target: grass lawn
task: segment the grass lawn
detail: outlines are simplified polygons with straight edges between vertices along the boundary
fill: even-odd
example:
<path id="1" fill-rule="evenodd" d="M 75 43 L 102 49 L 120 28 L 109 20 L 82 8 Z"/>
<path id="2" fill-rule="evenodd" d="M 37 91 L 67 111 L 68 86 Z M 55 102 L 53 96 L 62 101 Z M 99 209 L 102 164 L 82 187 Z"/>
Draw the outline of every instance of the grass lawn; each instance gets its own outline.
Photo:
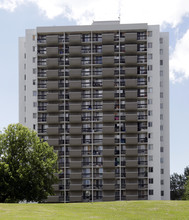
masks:
<path id="1" fill-rule="evenodd" d="M 189 201 L 123 201 L 121 202 L 112 202 L 84 203 L 53 204 L 0 204 L 0 220 L 4 219 L 7 220 L 24 220 L 22 219 L 31 220 L 39 220 L 62 219 L 69 220 L 71 219 L 76 220 L 97 219 L 115 220 L 138 219 L 136 220 L 149 219 L 149 220 L 156 219 L 160 220 L 163 219 L 175 219 L 182 220 L 189 219 Z"/>

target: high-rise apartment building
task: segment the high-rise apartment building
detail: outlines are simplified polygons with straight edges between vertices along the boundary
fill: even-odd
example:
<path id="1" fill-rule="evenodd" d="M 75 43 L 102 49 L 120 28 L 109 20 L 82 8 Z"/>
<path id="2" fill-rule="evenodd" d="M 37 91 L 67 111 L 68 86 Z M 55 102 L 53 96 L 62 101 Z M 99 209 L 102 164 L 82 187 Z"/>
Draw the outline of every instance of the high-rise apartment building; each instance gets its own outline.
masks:
<path id="1" fill-rule="evenodd" d="M 26 36 L 19 39 L 19 109 L 19 121 L 30 128 L 36 130 L 39 136 L 53 146 L 59 157 L 58 164 L 61 171 L 58 184 L 54 185 L 55 195 L 48 198 L 48 202 L 68 202 L 134 200 L 146 199 L 151 200 L 170 199 L 169 180 L 169 75 L 168 52 L 169 46 L 168 33 L 161 33 L 158 25 L 138 24 L 120 24 L 118 20 L 108 22 L 95 22 L 91 25 L 83 26 L 68 26 L 38 27 L 34 30 L 26 30 Z"/>

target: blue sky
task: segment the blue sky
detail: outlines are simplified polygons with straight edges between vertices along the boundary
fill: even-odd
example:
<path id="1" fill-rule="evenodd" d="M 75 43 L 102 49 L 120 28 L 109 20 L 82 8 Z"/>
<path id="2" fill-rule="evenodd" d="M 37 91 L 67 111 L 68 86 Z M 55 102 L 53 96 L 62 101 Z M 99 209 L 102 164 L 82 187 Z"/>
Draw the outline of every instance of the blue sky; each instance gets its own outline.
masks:
<path id="1" fill-rule="evenodd" d="M 18 122 L 18 37 L 25 35 L 25 29 L 31 29 L 37 26 L 91 24 L 93 20 L 117 20 L 120 13 L 121 17 L 121 23 L 134 23 L 139 22 L 153 24 L 161 24 L 161 31 L 168 31 L 170 34 L 170 122 L 171 172 L 183 173 L 184 168 L 189 165 L 189 144 L 188 139 L 189 131 L 188 127 L 189 121 L 188 113 L 189 113 L 189 31 L 189 0 L 161 0 L 157 1 L 145 0 L 141 1 L 135 0 L 79 0 L 55 0 L 51 1 L 43 0 L 0 0 L 0 18 L 1 24 L 0 47 L 0 72 L 1 76 L 0 85 L 0 98 L 1 102 L 0 115 L 0 131 L 9 124 Z"/>

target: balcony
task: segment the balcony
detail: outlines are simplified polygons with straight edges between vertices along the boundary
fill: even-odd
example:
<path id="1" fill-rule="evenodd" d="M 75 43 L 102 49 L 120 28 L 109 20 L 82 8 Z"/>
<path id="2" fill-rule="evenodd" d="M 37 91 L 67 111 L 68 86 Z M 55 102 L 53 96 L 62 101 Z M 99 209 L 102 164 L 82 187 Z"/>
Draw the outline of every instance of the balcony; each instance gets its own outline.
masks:
<path id="1" fill-rule="evenodd" d="M 136 160 L 126 160 L 126 167 L 138 167 L 138 161 Z"/>
<path id="2" fill-rule="evenodd" d="M 79 114 L 70 114 L 70 123 L 81 123 L 81 115 Z"/>
<path id="3" fill-rule="evenodd" d="M 110 103 L 103 103 L 103 110 L 104 112 L 109 111 L 114 111 L 114 103 L 112 102 Z"/>
<path id="4" fill-rule="evenodd" d="M 70 34 L 72 35 L 69 35 L 69 45 L 80 45 L 81 43 L 81 35 L 80 34 L 74 35 Z"/>
<path id="5" fill-rule="evenodd" d="M 136 195 L 126 195 L 126 200 L 138 200 L 138 194 L 134 194 Z"/>
<path id="6" fill-rule="evenodd" d="M 136 54 L 137 52 L 137 44 L 126 44 L 125 47 L 125 53 L 128 54 Z"/>
<path id="7" fill-rule="evenodd" d="M 48 196 L 47 201 L 47 203 L 59 203 L 60 201 L 59 200 L 59 196 L 58 195 L 56 196 Z"/>
<path id="8" fill-rule="evenodd" d="M 70 168 L 81 168 L 82 166 L 82 165 L 81 161 L 70 161 Z"/>
<path id="9" fill-rule="evenodd" d="M 128 88 L 136 88 L 137 86 L 137 79 L 126 79 L 126 83 L 125 87 Z"/>
<path id="10" fill-rule="evenodd" d="M 70 195 L 70 202 L 81 202 L 82 200 L 82 196 L 78 196 Z"/>
<path id="11" fill-rule="evenodd" d="M 136 147 L 135 149 L 126 149 L 126 156 L 137 156 L 138 155 L 138 151 Z"/>
<path id="12" fill-rule="evenodd" d="M 105 55 L 113 55 L 114 53 L 114 45 L 102 45 L 102 54 Z"/>
<path id="13" fill-rule="evenodd" d="M 127 77 L 130 76 L 128 77 L 133 76 L 137 77 L 137 67 L 126 67 L 125 70 L 125 76 Z"/>
<path id="14" fill-rule="evenodd" d="M 59 88 L 58 81 L 47 81 L 47 90 L 58 90 Z"/>
<path id="15" fill-rule="evenodd" d="M 103 78 L 114 78 L 114 69 L 112 68 L 103 68 L 102 70 L 102 74 Z"/>
<path id="16" fill-rule="evenodd" d="M 53 45 L 51 46 L 56 45 L 58 44 L 58 35 L 47 35 L 46 38 L 46 44 L 49 45 Z"/>
<path id="17" fill-rule="evenodd" d="M 59 135 L 59 128 L 57 127 L 48 127 L 47 130 L 47 135 Z"/>
<path id="18" fill-rule="evenodd" d="M 47 104 L 47 112 L 58 112 L 59 110 L 59 105 L 57 104 Z"/>
<path id="19" fill-rule="evenodd" d="M 114 91 L 103 91 L 103 97 L 102 95 L 103 100 L 114 100 Z"/>
<path id="20" fill-rule="evenodd" d="M 115 173 L 113 172 L 105 172 L 104 170 L 103 175 L 103 179 L 114 179 L 115 177 Z"/>
<path id="21" fill-rule="evenodd" d="M 103 156 L 106 157 L 110 156 L 114 156 L 114 149 L 104 149 L 103 152 Z"/>
<path id="22" fill-rule="evenodd" d="M 46 53 L 48 57 L 57 57 L 58 55 L 58 47 L 47 47 L 46 49 Z"/>
<path id="23" fill-rule="evenodd" d="M 126 43 L 131 42 L 136 42 L 137 40 L 137 33 L 126 33 L 124 34 L 125 36 L 125 42 L 128 42 Z"/>
<path id="24" fill-rule="evenodd" d="M 125 97 L 126 95 L 125 99 L 137 99 L 137 90 L 126 90 L 125 93 Z"/>
<path id="25" fill-rule="evenodd" d="M 102 34 L 102 43 L 103 45 L 108 44 L 114 44 L 114 34 Z"/>
<path id="26" fill-rule="evenodd" d="M 70 150 L 69 154 L 71 158 L 72 157 L 81 157 L 82 153 L 81 155 L 81 150 Z"/>
<path id="27" fill-rule="evenodd" d="M 82 179 L 82 175 L 80 171 L 80 173 L 75 173 L 71 172 L 70 175 L 70 179 Z"/>
<path id="28" fill-rule="evenodd" d="M 112 136 L 108 137 L 103 137 L 103 145 L 114 145 L 115 143 L 114 137 L 110 137 Z"/>
<path id="29" fill-rule="evenodd" d="M 71 68 L 74 67 L 81 67 L 82 63 L 81 62 L 81 57 L 77 57 L 79 58 L 70 58 L 69 60 L 69 64 Z"/>
<path id="30" fill-rule="evenodd" d="M 81 92 L 77 92 L 79 91 L 75 92 L 69 92 L 69 97 L 70 101 L 76 101 L 79 100 L 77 101 L 81 100 Z"/>
<path id="31" fill-rule="evenodd" d="M 126 133 L 137 133 L 138 129 L 137 124 L 132 124 L 134 125 L 126 125 Z"/>
<path id="32" fill-rule="evenodd" d="M 82 127 L 77 126 L 79 127 L 74 126 L 73 128 L 71 125 L 70 130 L 70 134 L 73 135 L 78 135 L 82 133 L 81 128 Z"/>
<path id="33" fill-rule="evenodd" d="M 114 165 L 114 161 L 108 161 L 104 160 L 103 163 L 103 167 L 106 168 L 112 168 L 116 165 Z M 112 154 L 112 156 L 113 156 L 113 155 Z"/>
<path id="34" fill-rule="evenodd" d="M 46 75 L 48 80 L 49 79 L 58 79 L 58 70 L 47 70 Z"/>
<path id="35" fill-rule="evenodd" d="M 70 146 L 81 146 L 82 143 L 81 138 L 70 138 Z"/>
<path id="36" fill-rule="evenodd" d="M 103 201 L 114 201 L 115 199 L 115 195 L 111 194 L 109 195 L 103 195 Z"/>
<path id="37" fill-rule="evenodd" d="M 132 113 L 128 114 L 127 112 L 125 121 L 128 122 L 137 122 L 138 117 L 136 113 L 130 114 Z"/>
<path id="38" fill-rule="evenodd" d="M 130 65 L 128 66 L 132 65 L 135 65 L 136 67 L 137 63 L 137 56 L 125 56 L 125 65 L 127 66 Z"/>
<path id="39" fill-rule="evenodd" d="M 114 66 L 114 57 L 109 57 L 111 56 L 107 57 L 104 56 L 102 59 L 102 65 L 105 66 Z"/>
<path id="40" fill-rule="evenodd" d="M 48 141 L 47 141 L 50 146 L 59 146 L 59 139 L 57 138 L 50 139 L 49 137 Z"/>
<path id="41" fill-rule="evenodd" d="M 137 102 L 126 102 L 125 105 L 125 110 L 128 111 L 137 111 Z"/>
<path id="42" fill-rule="evenodd" d="M 103 122 L 106 123 L 113 123 L 114 121 L 114 114 L 103 114 Z"/>
<path id="43" fill-rule="evenodd" d="M 73 57 L 81 56 L 81 46 L 70 46 L 69 49 L 69 53 L 70 57 L 74 56 Z"/>
<path id="44" fill-rule="evenodd" d="M 51 69 L 58 68 L 58 58 L 47 58 L 47 68 L 49 69 L 53 68 Z"/>
<path id="45" fill-rule="evenodd" d="M 82 185 L 80 184 L 70 184 L 70 191 L 81 191 L 82 189 Z"/>
<path id="46" fill-rule="evenodd" d="M 104 124 L 103 128 L 102 132 L 103 130 L 103 134 L 114 134 L 114 125 L 105 126 Z"/>
<path id="47" fill-rule="evenodd" d="M 104 184 L 102 188 L 103 188 L 104 191 L 109 190 L 115 190 L 115 185 L 113 184 Z"/>
<path id="48" fill-rule="evenodd" d="M 48 115 L 47 118 L 47 124 L 58 124 L 59 122 L 59 116 L 58 115 L 56 116 L 52 116 Z"/>
<path id="49" fill-rule="evenodd" d="M 138 177 L 138 172 L 128 172 L 127 170 L 126 175 L 126 179 L 137 179 Z"/>
<path id="50" fill-rule="evenodd" d="M 104 79 L 103 82 L 103 87 L 102 85 L 103 89 L 113 89 L 114 87 L 114 80 L 112 80 Z"/>
<path id="51" fill-rule="evenodd" d="M 81 112 L 81 104 L 79 103 L 70 103 L 69 108 L 70 112 Z"/>
<path id="52" fill-rule="evenodd" d="M 70 78 L 79 79 L 81 78 L 81 69 L 71 69 L 70 68 L 69 73 Z"/>
<path id="53" fill-rule="evenodd" d="M 69 83 L 69 89 L 73 90 L 76 89 L 81 89 L 81 81 L 79 80 L 70 80 Z"/>
<path id="54" fill-rule="evenodd" d="M 128 135 L 126 138 L 126 144 L 129 145 L 134 145 L 138 144 L 138 138 L 135 136 L 132 137 L 132 136 L 129 137 Z"/>

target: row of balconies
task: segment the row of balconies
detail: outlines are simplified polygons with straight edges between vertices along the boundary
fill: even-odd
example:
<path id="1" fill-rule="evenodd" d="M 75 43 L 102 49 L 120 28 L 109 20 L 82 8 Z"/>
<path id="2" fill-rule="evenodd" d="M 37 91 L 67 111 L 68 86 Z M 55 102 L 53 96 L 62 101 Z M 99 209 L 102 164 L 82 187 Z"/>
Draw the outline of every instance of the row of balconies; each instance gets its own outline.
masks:
<path id="1" fill-rule="evenodd" d="M 54 57 L 63 56 L 63 54 L 69 55 L 71 57 L 81 56 L 87 54 L 91 54 L 92 51 L 93 54 L 108 55 L 113 55 L 117 52 L 119 52 L 119 48 L 113 45 L 102 45 L 101 47 L 97 48 L 95 48 L 91 51 L 91 49 L 80 46 L 71 46 L 67 47 L 64 51 L 63 49 L 56 46 L 57 47 L 44 47 L 38 48 L 38 56 L 46 57 Z M 146 52 L 146 48 L 141 48 L 139 45 L 135 44 L 124 44 L 120 49 L 121 55 L 124 54 L 137 54 L 137 52 Z"/>
<path id="2" fill-rule="evenodd" d="M 96 70 L 94 69 L 92 73 L 94 77 L 95 76 L 101 76 L 104 78 L 114 78 L 114 74 L 115 76 L 120 74 L 123 75 L 130 77 L 130 76 L 137 77 L 138 74 L 147 74 L 147 70 L 146 68 L 140 69 L 142 68 L 132 67 L 124 67 L 126 68 L 121 68 L 120 70 L 112 68 L 102 68 L 102 70 Z M 69 72 L 67 72 L 63 73 L 63 72 L 57 69 L 39 69 L 38 73 L 38 77 L 46 77 L 49 79 L 57 79 L 62 76 L 68 76 L 71 78 L 78 78 L 78 79 L 84 76 L 89 76 L 91 75 L 91 71 L 84 71 L 81 69 L 69 69 Z"/>
<path id="3" fill-rule="evenodd" d="M 118 35 L 114 33 L 102 33 L 98 34 L 94 33 L 92 35 L 81 33 L 83 34 L 67 34 L 64 36 L 53 34 L 55 35 L 38 35 L 38 37 L 37 41 L 38 45 L 44 45 L 42 44 L 51 45 L 56 45 L 61 44 L 67 42 L 70 44 L 68 45 L 80 45 L 83 43 L 99 42 L 103 44 L 113 44 L 114 42 L 115 41 L 120 42 L 118 41 L 125 42 L 129 42 L 146 41 L 147 39 L 147 37 L 145 32 L 135 32 L 131 33 L 121 33 L 121 36 Z"/>
<path id="4" fill-rule="evenodd" d="M 109 66 L 113 67 L 117 64 L 125 64 L 125 66 L 135 66 L 138 64 L 146 64 L 147 62 L 147 58 L 140 57 L 136 56 L 132 55 L 134 56 L 126 56 L 120 60 L 121 59 L 117 59 L 112 56 L 107 57 L 107 56 L 100 57 L 97 59 L 91 62 L 90 60 L 79 57 L 70 58 L 64 61 L 57 58 L 48 58 L 38 59 L 38 67 L 40 67 L 45 68 L 43 67 L 55 69 L 59 67 L 57 66 L 62 66 L 66 65 L 70 67 L 71 68 L 78 68 L 82 66 L 99 65 L 105 66 Z"/>
<path id="5" fill-rule="evenodd" d="M 38 88 L 45 88 L 48 90 L 57 90 L 60 88 L 66 87 L 73 90 L 74 89 L 88 88 L 95 87 L 102 87 L 102 89 L 113 89 L 120 86 L 123 87 L 121 86 L 128 88 L 135 88 L 141 86 L 145 86 L 147 85 L 147 81 L 140 81 L 136 79 L 130 79 L 122 80 L 122 82 L 118 83 L 120 82 L 115 81 L 112 79 L 106 80 L 98 79 L 98 81 L 96 80 L 95 82 L 95 80 L 91 83 L 90 81 L 86 80 L 70 80 L 69 83 L 67 83 L 56 81 L 38 81 Z"/>

